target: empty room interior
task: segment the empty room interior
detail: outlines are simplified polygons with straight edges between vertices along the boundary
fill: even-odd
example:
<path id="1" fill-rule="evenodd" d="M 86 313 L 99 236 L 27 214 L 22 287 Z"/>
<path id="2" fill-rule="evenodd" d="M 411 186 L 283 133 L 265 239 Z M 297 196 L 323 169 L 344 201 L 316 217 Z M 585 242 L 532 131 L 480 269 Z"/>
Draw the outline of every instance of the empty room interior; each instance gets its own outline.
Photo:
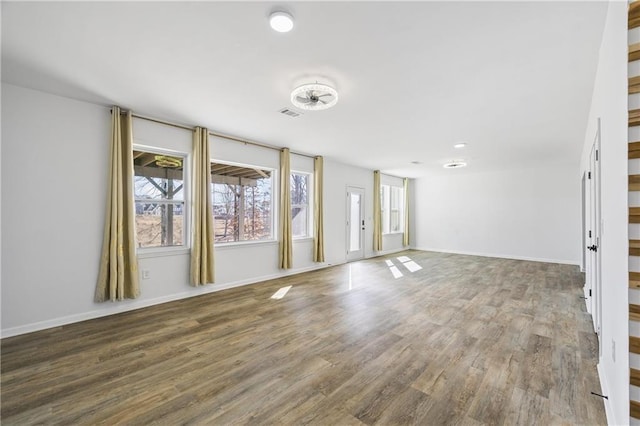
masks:
<path id="1" fill-rule="evenodd" d="M 578 425 L 640 425 L 640 4 L 624 1 L 200 2 L 1 2 L 1 144 L 0 148 L 1 422 L 8 425 L 61 424 Z"/>

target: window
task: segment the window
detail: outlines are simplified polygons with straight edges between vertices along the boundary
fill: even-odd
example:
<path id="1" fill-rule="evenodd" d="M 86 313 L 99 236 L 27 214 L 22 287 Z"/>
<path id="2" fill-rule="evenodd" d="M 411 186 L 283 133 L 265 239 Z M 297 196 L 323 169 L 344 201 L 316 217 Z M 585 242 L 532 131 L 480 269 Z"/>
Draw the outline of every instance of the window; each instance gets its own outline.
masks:
<path id="1" fill-rule="evenodd" d="M 402 187 L 386 185 L 381 185 L 381 192 L 380 196 L 381 200 L 381 215 L 383 234 L 404 232 L 404 191 Z"/>
<path id="2" fill-rule="evenodd" d="M 168 247 L 185 245 L 185 211 L 183 169 L 185 156 L 138 150 L 134 150 L 134 178 L 135 222 L 138 248 Z"/>
<path id="3" fill-rule="evenodd" d="M 290 176 L 291 207 L 292 211 L 292 234 L 293 238 L 304 238 L 310 236 L 310 232 L 309 186 L 309 175 L 302 173 L 292 172 Z"/>
<path id="4" fill-rule="evenodd" d="M 234 165 L 215 162 L 211 162 L 212 178 L 212 197 L 214 221 L 214 237 L 216 243 L 269 240 L 273 240 L 272 203 L 272 182 L 273 170 L 244 165 Z"/>
<path id="5" fill-rule="evenodd" d="M 387 185 L 381 185 L 380 203 L 381 207 L 381 212 L 382 230 L 383 234 L 388 234 L 390 229 L 389 212 L 389 197 L 390 187 Z"/>

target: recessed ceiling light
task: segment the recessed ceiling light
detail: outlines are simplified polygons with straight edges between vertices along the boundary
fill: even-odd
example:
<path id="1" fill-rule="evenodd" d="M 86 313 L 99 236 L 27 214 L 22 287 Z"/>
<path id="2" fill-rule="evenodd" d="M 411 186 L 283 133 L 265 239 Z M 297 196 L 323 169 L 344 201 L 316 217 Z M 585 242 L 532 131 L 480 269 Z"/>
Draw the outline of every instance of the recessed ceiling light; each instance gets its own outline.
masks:
<path id="1" fill-rule="evenodd" d="M 466 147 L 467 143 L 463 142 L 461 142 L 456 144 L 455 143 L 454 148 L 460 149 Z"/>
<path id="2" fill-rule="evenodd" d="M 442 166 L 445 168 L 459 168 L 466 167 L 467 165 L 467 163 L 463 160 L 454 160 L 452 161 L 447 163 Z"/>
<path id="3" fill-rule="evenodd" d="M 284 12 L 275 12 L 270 15 L 269 22 L 272 29 L 278 32 L 287 32 L 291 31 L 294 25 L 293 21 L 293 17 L 288 13 Z"/>

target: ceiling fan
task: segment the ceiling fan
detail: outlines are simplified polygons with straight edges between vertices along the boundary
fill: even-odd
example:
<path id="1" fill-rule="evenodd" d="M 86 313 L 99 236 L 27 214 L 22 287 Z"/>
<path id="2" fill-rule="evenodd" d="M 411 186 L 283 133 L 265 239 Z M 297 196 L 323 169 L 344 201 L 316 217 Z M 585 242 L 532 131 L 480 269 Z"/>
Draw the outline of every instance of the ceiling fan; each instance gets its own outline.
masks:
<path id="1" fill-rule="evenodd" d="M 307 110 L 318 110 L 327 109 L 335 105 L 338 99 L 337 91 L 331 87 L 327 85 L 316 83 L 311 84 L 305 84 L 294 89 L 291 94 L 291 102 L 297 107 Z"/>

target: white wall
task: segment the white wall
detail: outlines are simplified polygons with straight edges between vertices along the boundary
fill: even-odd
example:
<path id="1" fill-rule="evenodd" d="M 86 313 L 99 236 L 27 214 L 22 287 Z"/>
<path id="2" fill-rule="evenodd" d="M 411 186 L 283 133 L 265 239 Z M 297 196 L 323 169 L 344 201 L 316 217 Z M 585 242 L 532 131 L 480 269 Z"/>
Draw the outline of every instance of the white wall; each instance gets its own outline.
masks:
<path id="1" fill-rule="evenodd" d="M 589 153 L 596 133 L 597 119 L 601 118 L 601 210 L 602 228 L 600 249 L 603 293 L 602 298 L 602 351 L 599 368 L 603 391 L 610 397 L 605 402 L 609 424 L 629 424 L 629 412 L 628 279 L 627 153 L 627 2 L 611 1 L 609 7 L 600 52 L 599 62 L 582 157 L 581 171 L 586 170 Z M 614 361 L 613 346 L 615 341 L 616 356 Z M 635 367 L 640 368 L 640 362 Z"/>
<path id="2" fill-rule="evenodd" d="M 365 256 L 372 256 L 372 199 L 373 171 L 342 164 L 325 158 L 325 265 L 312 262 L 312 239 L 294 241 L 294 269 L 285 273 L 278 268 L 278 242 L 216 247 L 216 284 L 193 289 L 188 283 L 189 257 L 188 249 L 161 255 L 142 254 L 139 258 L 139 270 L 149 269 L 151 279 L 141 280 L 141 297 L 135 300 L 98 304 L 93 302 L 102 239 L 107 171 L 110 113 L 108 108 L 2 83 L 1 237 L 2 253 L 1 326 L 4 337 L 123 311 L 334 264 L 344 263 L 346 258 L 345 199 L 347 185 L 364 188 L 367 224 Z M 191 134 L 187 131 L 135 119 L 134 126 L 134 143 L 188 153 L 191 149 Z M 211 153 L 215 159 L 240 162 L 277 168 L 278 157 L 277 151 L 211 138 Z M 306 157 L 292 156 L 292 169 L 300 171 L 313 171 L 312 161 Z M 398 251 L 403 247 L 392 239 L 384 242 L 386 251 Z M 277 145 L 277 141 L 262 141 Z"/>
<path id="3" fill-rule="evenodd" d="M 580 183 L 577 165 L 571 166 L 542 167 L 538 169 L 512 170 L 478 173 L 466 172 L 462 169 L 454 169 L 445 174 L 415 179 L 416 216 L 415 245 L 419 249 L 563 263 L 578 264 L 580 257 Z"/>

